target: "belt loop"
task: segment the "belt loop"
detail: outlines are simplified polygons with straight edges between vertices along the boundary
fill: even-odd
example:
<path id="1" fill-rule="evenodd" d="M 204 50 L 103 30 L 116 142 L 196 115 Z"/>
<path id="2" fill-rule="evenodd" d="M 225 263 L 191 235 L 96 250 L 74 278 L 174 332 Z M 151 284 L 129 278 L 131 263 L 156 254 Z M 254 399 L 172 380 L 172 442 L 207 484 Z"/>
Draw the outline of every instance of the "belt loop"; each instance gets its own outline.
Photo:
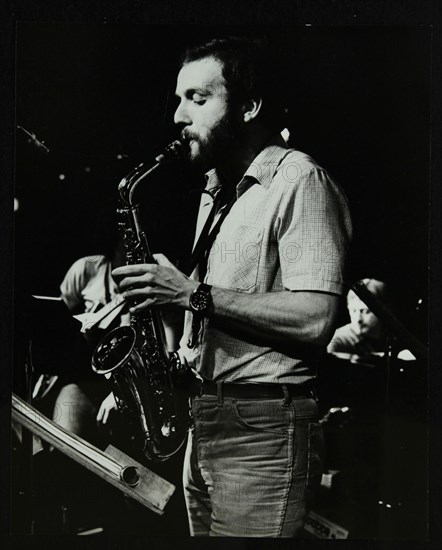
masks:
<path id="1" fill-rule="evenodd" d="M 284 396 L 284 401 L 283 405 L 286 406 L 288 406 L 289 405 L 291 401 L 291 397 L 288 390 L 287 385 L 283 384 L 282 387 L 283 392 Z"/>
<path id="2" fill-rule="evenodd" d="M 218 381 L 217 384 L 217 403 L 218 407 L 222 406 L 223 404 L 223 394 L 222 381 Z"/>

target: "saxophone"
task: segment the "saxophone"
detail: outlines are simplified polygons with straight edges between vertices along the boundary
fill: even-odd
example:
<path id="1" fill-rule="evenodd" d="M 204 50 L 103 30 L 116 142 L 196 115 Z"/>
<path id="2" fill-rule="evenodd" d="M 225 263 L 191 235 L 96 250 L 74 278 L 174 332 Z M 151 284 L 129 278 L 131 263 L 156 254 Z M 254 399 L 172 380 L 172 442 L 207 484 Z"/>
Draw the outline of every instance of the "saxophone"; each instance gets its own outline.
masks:
<path id="1" fill-rule="evenodd" d="M 97 373 L 112 379 L 113 389 L 119 411 L 126 415 L 133 432 L 132 438 L 136 449 L 141 451 L 147 459 L 158 462 L 165 460 L 177 452 L 185 441 L 190 421 L 190 417 L 187 394 L 183 388 L 174 384 L 174 379 L 183 377 L 183 368 L 176 353 L 169 354 L 167 347 L 163 323 L 159 312 L 152 308 L 136 314 L 131 314 L 131 326 L 121 326 L 109 332 L 98 344 L 92 356 L 92 369 Z M 180 157 L 182 144 L 177 140 L 166 148 L 163 154 L 156 157 L 157 164 L 148 169 L 142 163 L 120 181 L 118 189 L 120 196 L 121 207 L 117 209 L 118 226 L 123 239 L 127 265 L 143 263 L 156 263 L 149 249 L 146 236 L 140 226 L 138 206 L 133 203 L 133 194 L 138 184 L 162 164 Z"/>

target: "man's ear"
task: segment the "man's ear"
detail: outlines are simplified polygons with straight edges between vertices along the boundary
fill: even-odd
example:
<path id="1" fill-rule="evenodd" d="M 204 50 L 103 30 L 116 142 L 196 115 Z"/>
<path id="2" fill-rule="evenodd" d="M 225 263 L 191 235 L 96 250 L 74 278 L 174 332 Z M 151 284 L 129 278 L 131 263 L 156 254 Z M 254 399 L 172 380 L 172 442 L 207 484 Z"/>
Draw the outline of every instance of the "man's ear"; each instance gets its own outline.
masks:
<path id="1" fill-rule="evenodd" d="M 262 99 L 251 99 L 244 104 L 243 109 L 243 119 L 246 123 L 251 121 L 256 118 L 260 111 L 262 107 Z"/>

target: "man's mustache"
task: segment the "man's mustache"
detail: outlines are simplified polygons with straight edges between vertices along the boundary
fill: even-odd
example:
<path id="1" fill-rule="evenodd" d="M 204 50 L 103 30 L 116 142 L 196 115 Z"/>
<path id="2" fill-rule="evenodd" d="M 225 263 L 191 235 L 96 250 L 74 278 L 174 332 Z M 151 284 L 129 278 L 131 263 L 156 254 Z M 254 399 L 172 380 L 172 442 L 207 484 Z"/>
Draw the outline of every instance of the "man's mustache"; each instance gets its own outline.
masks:
<path id="1" fill-rule="evenodd" d="M 196 135 L 188 131 L 183 130 L 181 133 L 181 137 L 183 141 L 188 142 L 192 140 L 198 141 L 199 139 L 200 138 Z"/>

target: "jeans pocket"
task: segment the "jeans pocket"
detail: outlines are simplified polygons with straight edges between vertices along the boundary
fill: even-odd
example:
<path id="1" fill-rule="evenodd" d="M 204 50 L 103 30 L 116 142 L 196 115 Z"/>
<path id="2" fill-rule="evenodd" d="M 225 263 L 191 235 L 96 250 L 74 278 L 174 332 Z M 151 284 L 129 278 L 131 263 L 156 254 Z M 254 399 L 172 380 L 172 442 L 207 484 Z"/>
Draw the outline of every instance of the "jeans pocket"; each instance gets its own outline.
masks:
<path id="1" fill-rule="evenodd" d="M 266 432 L 283 434 L 287 434 L 293 422 L 293 414 L 290 408 L 283 405 L 283 399 L 262 399 L 258 400 L 238 400 L 233 403 L 233 407 L 237 424 L 250 431 Z"/>
<path id="2" fill-rule="evenodd" d="M 315 422 L 310 422 L 308 425 L 308 459 L 306 484 L 313 489 L 317 490 L 320 484 L 322 475 L 324 468 L 324 450 L 325 452 L 323 430 L 321 423 Z"/>

